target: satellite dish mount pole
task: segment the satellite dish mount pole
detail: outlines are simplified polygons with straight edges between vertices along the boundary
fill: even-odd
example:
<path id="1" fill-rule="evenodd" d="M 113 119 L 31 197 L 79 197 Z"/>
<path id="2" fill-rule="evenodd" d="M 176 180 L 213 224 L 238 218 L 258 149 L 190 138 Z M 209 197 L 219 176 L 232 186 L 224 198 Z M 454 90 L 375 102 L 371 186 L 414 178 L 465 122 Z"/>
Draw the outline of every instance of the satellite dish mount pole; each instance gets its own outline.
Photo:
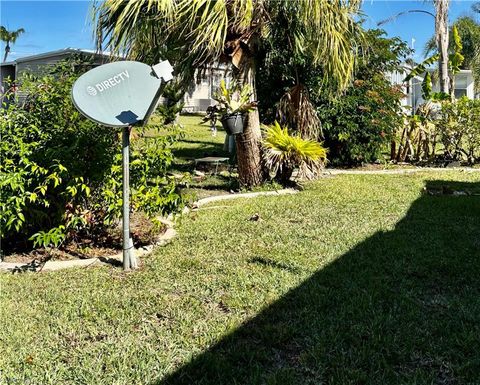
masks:
<path id="1" fill-rule="evenodd" d="M 75 82 L 72 88 L 72 99 L 75 106 L 85 117 L 99 124 L 112 127 L 122 127 L 122 150 L 123 198 L 122 217 L 123 245 L 123 266 L 124 270 L 136 269 L 138 266 L 132 239 L 130 233 L 130 197 L 129 174 L 129 158 L 130 136 L 132 126 L 145 125 L 154 110 L 161 95 L 163 85 L 173 79 L 173 68 L 167 60 L 153 66 L 128 60 L 109 63 L 95 68 L 80 76 Z M 109 89 L 116 87 L 114 91 Z M 108 90 L 105 94 L 101 93 Z"/>
<path id="2" fill-rule="evenodd" d="M 130 134 L 132 126 L 123 127 L 122 142 L 122 158 L 123 180 L 123 214 L 122 219 L 123 241 L 123 269 L 126 270 L 134 269 L 137 267 L 137 263 L 133 246 L 133 241 L 130 235 L 130 223 L 129 219 L 130 215 L 130 197 L 129 174 L 129 158 L 130 138 Z"/>

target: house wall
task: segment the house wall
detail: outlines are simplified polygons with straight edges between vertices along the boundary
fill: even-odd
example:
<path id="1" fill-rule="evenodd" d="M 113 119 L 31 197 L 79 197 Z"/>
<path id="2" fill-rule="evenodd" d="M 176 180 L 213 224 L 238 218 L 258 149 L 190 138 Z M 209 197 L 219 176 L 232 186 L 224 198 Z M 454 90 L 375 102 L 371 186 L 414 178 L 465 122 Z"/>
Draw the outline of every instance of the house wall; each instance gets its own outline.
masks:
<path id="1" fill-rule="evenodd" d="M 42 75 L 49 72 L 54 65 L 59 61 L 66 58 L 66 55 L 62 54 L 63 55 L 59 55 L 51 57 L 41 58 L 34 60 L 30 60 L 21 62 L 17 62 L 17 77 L 18 77 L 25 73 L 29 73 L 35 75 Z"/>
<path id="2" fill-rule="evenodd" d="M 471 99 L 475 98 L 474 89 L 474 81 L 473 76 L 471 72 L 463 71 L 455 75 L 455 94 L 457 98 L 464 96 L 466 96 Z M 438 81 L 433 84 L 432 88 L 435 93 L 440 91 L 439 83 Z M 420 78 L 418 79 L 420 82 L 424 79 Z"/>
<path id="3" fill-rule="evenodd" d="M 15 65 L 4 65 L 0 67 L 0 110 L 4 105 L 8 105 L 11 101 L 11 99 L 4 97 L 4 93 L 9 89 L 10 85 L 10 81 L 15 79 Z"/>
<path id="4" fill-rule="evenodd" d="M 12 63 L 12 65 L 4 65 L 0 67 L 0 83 L 2 87 L 3 87 L 1 91 L 6 90 L 7 85 L 8 87 L 7 81 L 8 79 L 13 80 L 15 79 L 15 67 Z"/>
<path id="5" fill-rule="evenodd" d="M 195 80 L 191 85 L 185 94 L 183 99 L 184 105 L 183 111 L 188 112 L 205 112 L 208 107 L 217 103 L 213 99 L 215 93 L 219 87 L 222 79 L 226 79 L 228 85 L 229 81 L 229 77 L 225 67 L 218 67 L 201 70 L 197 70 L 195 74 Z"/>
<path id="6" fill-rule="evenodd" d="M 48 74 L 58 62 L 59 62 L 75 55 L 80 55 L 88 60 L 83 64 L 76 64 L 76 67 L 81 66 L 85 66 L 89 69 L 108 62 L 108 57 L 92 53 L 66 49 L 62 52 L 58 52 L 58 54 L 37 57 L 33 57 L 22 59 L 18 59 L 10 66 L 1 66 L 2 70 L 2 82 L 3 80 L 3 73 L 8 71 L 8 72 L 12 79 L 18 80 L 22 75 L 26 73 L 38 76 L 42 76 Z M 22 93 L 21 86 L 17 92 L 17 97 L 19 102 L 22 103 L 25 99 L 27 95 L 23 92 Z"/>
<path id="7" fill-rule="evenodd" d="M 218 64 L 218 66 L 205 69 L 200 69 L 195 72 L 195 80 L 191 85 L 185 94 L 183 99 L 185 112 L 205 112 L 208 107 L 216 103 L 213 99 L 214 94 L 217 90 L 220 84 L 221 79 L 226 79 L 228 85 L 230 77 L 227 74 L 227 67 Z M 93 59 L 91 62 L 85 65 L 89 67 L 95 67 L 104 64 L 110 60 L 107 56 L 71 49 L 66 49 L 55 54 L 51 53 L 46 55 L 42 55 L 16 60 L 11 66 L 2 66 L 2 74 L 8 72 L 13 78 L 17 79 L 25 73 L 41 76 L 50 72 L 53 67 L 60 61 L 77 54 Z M 20 101 L 24 100 L 25 96 L 20 89 L 17 94 Z M 161 98 L 159 103 L 164 102 Z"/>
<path id="8" fill-rule="evenodd" d="M 40 76 L 49 72 L 59 61 L 64 60 L 72 56 L 72 52 L 66 52 L 64 53 L 59 53 L 58 55 L 45 57 L 41 58 L 22 61 L 17 61 L 17 78 L 22 74 L 26 72 L 31 74 Z M 82 53 L 82 56 L 90 58 L 93 58 L 93 64 L 85 64 L 93 67 L 98 66 L 105 63 L 105 59 L 102 58 L 97 55 L 91 55 L 86 53 Z"/>
<path id="9" fill-rule="evenodd" d="M 466 94 L 466 96 L 470 99 L 474 99 L 475 97 L 475 85 L 473 75 L 471 72 L 469 74 L 465 74 Z"/>
<path id="10" fill-rule="evenodd" d="M 401 101 L 401 105 L 405 108 L 412 105 L 412 93 L 411 86 L 410 82 L 405 83 L 404 80 L 407 74 L 403 72 L 396 71 L 394 72 L 390 72 L 385 74 L 386 78 L 389 80 L 392 85 L 400 86 L 402 91 L 405 96 Z"/>
<path id="11" fill-rule="evenodd" d="M 386 76 L 393 85 L 401 85 L 405 95 L 401 102 L 402 106 L 407 110 L 411 111 L 424 102 L 422 95 L 422 87 L 423 77 L 417 76 L 412 79 L 407 83 L 403 82 L 406 75 L 404 73 L 395 72 L 391 73 L 387 73 Z M 466 96 L 471 99 L 475 99 L 474 82 L 473 73 L 469 70 L 463 70 L 455 76 L 455 93 L 456 97 Z M 438 80 L 432 86 L 432 92 L 440 92 Z"/>

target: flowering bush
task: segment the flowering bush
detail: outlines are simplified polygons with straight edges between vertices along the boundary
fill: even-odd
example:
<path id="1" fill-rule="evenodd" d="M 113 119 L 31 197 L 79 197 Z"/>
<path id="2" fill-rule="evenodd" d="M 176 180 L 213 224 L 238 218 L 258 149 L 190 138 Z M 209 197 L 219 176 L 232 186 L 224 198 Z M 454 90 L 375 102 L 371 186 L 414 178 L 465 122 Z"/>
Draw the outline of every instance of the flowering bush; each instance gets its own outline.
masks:
<path id="1" fill-rule="evenodd" d="M 94 236 L 116 221 L 121 212 L 121 143 L 118 130 L 98 125 L 83 117 L 74 107 L 70 97 L 71 87 L 78 76 L 73 62 L 59 64 L 51 74 L 38 78 L 27 75 L 21 79 L 19 88 L 22 95 L 27 95 L 25 100 L 13 100 L 15 95 L 7 95 L 9 102 L 0 115 L 0 152 L 2 156 L 0 167 L 0 234 L 4 250 L 35 245 L 44 246 L 57 246 L 78 236 Z M 131 170 L 132 208 L 153 215 L 158 212 L 174 211 L 182 202 L 173 179 L 166 176 L 166 171 L 173 158 L 170 148 L 178 135 L 178 130 L 172 129 L 167 135 L 144 139 L 133 140 Z"/>
<path id="2" fill-rule="evenodd" d="M 382 74 L 374 74 L 370 78 L 362 79 L 357 79 L 342 97 L 325 104 L 318 108 L 323 126 L 325 138 L 325 143 L 329 149 L 329 157 L 332 163 L 340 164 L 353 165 L 372 162 L 380 158 L 382 150 L 385 150 L 393 138 L 396 130 L 402 125 L 403 119 L 400 101 L 403 95 L 397 87 L 392 86 Z"/>

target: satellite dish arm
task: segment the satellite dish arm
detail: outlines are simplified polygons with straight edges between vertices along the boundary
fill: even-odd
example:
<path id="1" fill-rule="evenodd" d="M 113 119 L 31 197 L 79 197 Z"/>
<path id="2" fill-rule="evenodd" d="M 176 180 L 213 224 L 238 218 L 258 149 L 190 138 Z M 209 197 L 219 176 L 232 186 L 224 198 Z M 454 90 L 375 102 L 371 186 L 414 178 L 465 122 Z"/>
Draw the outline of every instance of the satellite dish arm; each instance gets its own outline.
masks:
<path id="1" fill-rule="evenodd" d="M 161 84 L 156 93 L 147 111 L 140 124 L 143 126 L 146 125 L 151 115 L 154 111 L 160 98 L 166 83 L 162 80 Z"/>
<path id="2" fill-rule="evenodd" d="M 164 87 L 169 81 L 173 79 L 172 71 L 173 73 L 173 68 L 167 60 L 159 63 L 152 67 L 153 75 L 162 80 L 161 84 L 156 93 L 146 113 L 141 122 L 142 125 L 145 125 L 155 109 L 163 91 Z"/>

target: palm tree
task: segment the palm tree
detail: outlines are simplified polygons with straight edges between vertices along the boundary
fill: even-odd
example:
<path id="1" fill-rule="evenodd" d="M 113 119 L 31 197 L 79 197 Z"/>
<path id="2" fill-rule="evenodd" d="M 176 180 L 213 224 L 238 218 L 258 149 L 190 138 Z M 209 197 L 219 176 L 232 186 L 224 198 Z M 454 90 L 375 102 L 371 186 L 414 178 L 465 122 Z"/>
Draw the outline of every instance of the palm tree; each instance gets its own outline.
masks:
<path id="1" fill-rule="evenodd" d="M 480 25 L 474 18 L 467 16 L 463 16 L 456 20 L 450 28 L 449 39 L 449 54 L 452 55 L 455 44 L 453 37 L 452 29 L 455 26 L 461 39 L 462 47 L 462 53 L 464 57 L 464 61 L 462 67 L 472 70 L 473 75 L 475 79 L 475 86 L 477 90 L 480 85 Z M 437 46 L 434 35 L 427 42 L 424 49 L 425 58 L 431 55 L 437 53 Z"/>
<path id="2" fill-rule="evenodd" d="M 5 53 L 4 57 L 3 62 L 6 62 L 7 57 L 10 52 L 11 46 L 10 48 L 10 43 L 14 44 L 19 36 L 25 32 L 24 28 L 20 28 L 14 31 L 8 31 L 4 26 L 0 26 L 0 40 L 6 43 L 5 49 Z"/>
<path id="3" fill-rule="evenodd" d="M 478 13 L 480 13 L 480 2 L 476 2 L 474 3 L 473 3 L 471 7 L 473 12 Z"/>
<path id="4" fill-rule="evenodd" d="M 301 29 L 292 33 L 291 39 L 298 51 L 307 52 L 312 62 L 324 68 L 326 74 L 342 87 L 346 87 L 351 78 L 355 60 L 354 47 L 357 27 L 354 17 L 360 6 L 361 0 L 189 0 L 149 0 L 141 1 L 107 0 L 96 7 L 97 39 L 100 47 L 104 42 L 111 51 L 127 53 L 129 57 L 137 59 L 147 58 L 152 59 L 162 55 L 173 61 L 178 73 L 191 73 L 192 68 L 226 60 L 233 64 L 235 76 L 240 83 L 247 84 L 254 90 L 252 98 L 255 98 L 256 55 L 260 46 L 271 31 L 272 22 L 283 14 L 294 12 L 301 22 Z M 258 110 L 248 113 L 245 131 L 237 138 L 237 149 L 239 178 L 242 185 L 250 187 L 260 184 L 264 177 L 261 153 L 261 135 Z"/>
<path id="5" fill-rule="evenodd" d="M 389 18 L 378 23 L 378 25 L 381 25 L 396 19 L 400 16 L 410 13 L 424 13 L 433 16 L 435 20 L 435 41 L 439 57 L 438 58 L 438 65 L 440 85 L 440 91 L 444 93 L 448 93 L 449 82 L 448 65 L 448 46 L 449 40 L 448 17 L 449 4 L 450 0 L 433 0 L 435 8 L 435 13 L 423 10 L 410 10 L 399 13 Z"/>
<path id="6" fill-rule="evenodd" d="M 434 0 L 435 8 L 435 35 L 439 57 L 438 61 L 440 92 L 448 93 L 449 87 L 449 79 L 448 66 L 449 56 L 448 52 L 449 40 L 448 15 L 449 5 L 449 0 Z"/>

